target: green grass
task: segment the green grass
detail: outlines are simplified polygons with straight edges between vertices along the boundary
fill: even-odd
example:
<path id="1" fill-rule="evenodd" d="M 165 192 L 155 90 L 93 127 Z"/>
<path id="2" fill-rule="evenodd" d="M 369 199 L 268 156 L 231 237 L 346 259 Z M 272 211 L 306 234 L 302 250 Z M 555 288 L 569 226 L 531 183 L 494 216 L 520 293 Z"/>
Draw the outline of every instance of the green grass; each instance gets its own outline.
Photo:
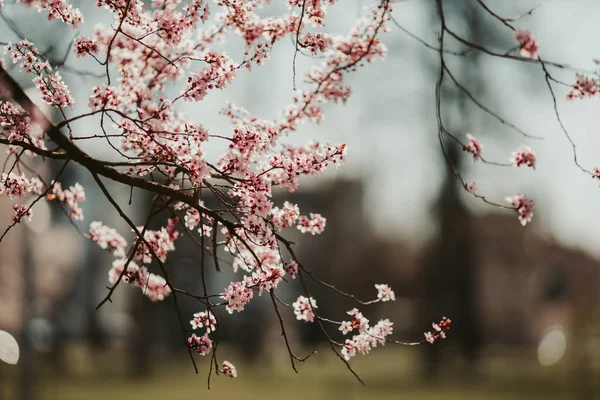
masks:
<path id="1" fill-rule="evenodd" d="M 64 378 L 57 377 L 46 367 L 40 374 L 40 382 L 36 389 L 36 399 L 45 400 L 143 400 L 231 399 L 256 400 L 369 399 L 453 400 L 572 399 L 570 383 L 561 369 L 541 369 L 527 356 L 488 358 L 484 366 L 486 379 L 465 380 L 459 377 L 460 363 L 449 363 L 440 382 L 434 385 L 427 385 L 419 378 L 419 349 L 390 349 L 375 351 L 367 357 L 357 357 L 352 365 L 368 385 L 363 386 L 349 373 L 345 366 L 325 348 L 305 363 L 298 364 L 299 375 L 293 372 L 285 351 L 255 364 L 245 364 L 224 349 L 219 349 L 220 360 L 225 356 L 237 366 L 239 374 L 237 379 L 212 375 L 210 391 L 207 387 L 208 358 L 199 360 L 200 373 L 195 375 L 189 359 L 173 360 L 156 359 L 152 366 L 152 378 L 131 380 L 124 363 L 123 349 L 93 355 L 83 348 L 69 352 L 70 373 Z M 4 392 L 2 399 L 13 399 L 10 380 L 16 369 L 7 372 L 3 367 L 1 385 Z"/>

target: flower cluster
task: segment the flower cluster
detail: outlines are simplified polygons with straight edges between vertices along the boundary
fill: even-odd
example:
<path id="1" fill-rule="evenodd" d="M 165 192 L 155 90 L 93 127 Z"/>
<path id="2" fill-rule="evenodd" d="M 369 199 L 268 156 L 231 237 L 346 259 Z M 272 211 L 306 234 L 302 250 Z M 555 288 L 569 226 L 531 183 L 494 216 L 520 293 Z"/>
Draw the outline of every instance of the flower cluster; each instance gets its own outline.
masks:
<path id="1" fill-rule="evenodd" d="M 37 76 L 33 80 L 36 87 L 41 92 L 43 100 L 48 104 L 55 107 L 64 107 L 68 106 L 73 108 L 74 101 L 67 86 L 62 80 L 62 78 L 58 71 L 52 73 L 52 68 L 48 61 L 41 61 L 38 56 L 38 50 L 28 40 L 23 40 L 15 45 L 8 43 L 5 47 L 5 53 L 9 53 L 14 64 L 21 60 L 20 68 L 27 74 L 32 73 Z"/>
<path id="2" fill-rule="evenodd" d="M 41 194 L 43 184 L 37 177 L 27 178 L 24 174 L 18 175 L 13 172 L 7 173 L 2 173 L 0 176 L 0 196 L 7 196 L 11 199 L 16 198 L 23 198 L 30 193 Z"/>
<path id="3" fill-rule="evenodd" d="M 324 118 L 323 109 L 327 103 L 345 103 L 350 97 L 349 75 L 360 66 L 384 57 L 388 51 L 378 37 L 386 31 L 393 1 L 384 0 L 368 8 L 368 13 L 346 36 L 307 30 L 306 24 L 317 30 L 324 26 L 328 8 L 335 0 L 287 0 L 290 16 L 258 11 L 271 1 L 216 0 L 210 11 L 205 0 L 97 0 L 95 5 L 108 9 L 116 19 L 108 28 L 97 27 L 91 35 L 74 39 L 74 55 L 98 62 L 107 76 L 87 93 L 89 109 L 72 120 L 93 117 L 101 122 L 100 130 L 85 137 L 69 137 L 74 145 L 79 140 L 106 141 L 124 161 L 109 165 L 111 173 L 157 185 L 157 202 L 175 215 L 158 229 L 136 228 L 129 258 L 125 257 L 127 242 L 117 231 L 96 220 L 90 224 L 89 239 L 117 257 L 107 275 L 114 286 L 120 280 L 138 288 L 153 301 L 162 300 L 176 290 L 166 279 L 147 270 L 154 260 L 162 267 L 172 252 L 180 233 L 199 235 L 204 247 L 208 241 L 217 265 L 220 260 L 240 275 L 219 294 L 228 313 L 242 312 L 253 298 L 277 289 L 288 275 L 294 280 L 302 271 L 281 231 L 291 228 L 312 236 L 324 232 L 327 220 L 318 213 L 303 214 L 296 203 L 275 204 L 273 187 L 293 192 L 299 188 L 302 177 L 319 175 L 332 165 L 337 167 L 345 161 L 347 145 L 312 142 L 297 147 L 287 144 L 285 137 L 306 122 L 320 123 Z M 231 121 L 231 130 L 215 133 L 181 113 L 176 107 L 187 101 L 201 103 L 215 91 L 227 88 L 237 76 L 266 63 L 275 44 L 285 38 L 294 40 L 298 53 L 318 55 L 318 61 L 304 72 L 302 81 L 290 101 L 273 120 L 262 119 L 231 103 L 222 111 Z M 74 101 L 60 74 L 42 57 L 31 43 L 24 41 L 6 46 L 6 52 L 33 80 L 45 102 L 57 108 L 74 107 Z M 340 322 L 340 332 L 355 335 L 345 341 L 340 352 L 346 360 L 385 344 L 394 327 L 388 319 L 382 319 L 372 326 L 357 308 L 349 311 L 350 320 Z M 0 104 L 1 135 L 12 143 L 23 143 L 45 150 L 43 139 L 31 134 L 31 117 L 20 108 L 4 102 Z M 208 354 L 213 345 L 210 335 L 216 329 L 217 319 L 210 309 L 192 315 L 191 328 L 205 330 L 201 336 L 191 334 L 187 345 L 201 355 Z M 66 0 L 21 0 L 48 11 L 50 19 L 59 19 L 75 27 L 84 19 Z M 86 196 L 79 184 L 64 190 L 54 181 L 46 198 L 65 202 L 73 219 L 83 218 L 79 204 Z M 31 192 L 42 193 L 41 182 L 12 174 L 1 177 L 0 194 L 21 198 Z M 313 322 L 316 318 L 317 301 L 309 295 L 297 297 L 291 306 L 298 321 Z M 243 42 L 243 59 L 227 56 L 212 43 L 237 34 Z M 367 303 L 395 301 L 395 292 L 386 284 L 376 284 L 377 298 Z M 482 144 L 468 133 L 469 142 L 463 149 L 472 154 L 474 161 L 481 157 Z M 537 57 L 537 45 L 533 37 L 519 38 L 521 51 Z M 214 160 L 207 158 L 205 146 L 217 147 L 220 139 L 226 143 L 223 154 Z M 218 198 L 218 209 L 210 209 L 199 199 L 209 191 Z M 514 164 L 534 166 L 535 154 L 523 151 Z M 221 371 L 227 376 L 237 377 L 235 365 L 224 360 Z M 26 207 L 18 204 L 15 208 L 18 218 L 32 216 Z M 442 336 L 446 325 L 440 324 L 434 335 Z M 522 198 L 514 205 L 521 217 Z M 56 128 L 70 130 L 69 120 Z M 208 26 L 209 14 L 217 23 Z M 59 145 L 57 151 L 69 151 Z"/>
<path id="4" fill-rule="evenodd" d="M 519 48 L 521 56 L 527 58 L 537 59 L 539 56 L 539 46 L 537 41 L 533 35 L 529 31 L 525 30 L 517 30 L 515 33 L 516 39 L 520 42 Z"/>
<path id="5" fill-rule="evenodd" d="M 511 157 L 509 160 L 514 166 L 518 167 L 524 165 L 535 169 L 536 157 L 535 151 L 531 147 L 526 146 L 512 153 Z"/>
<path id="6" fill-rule="evenodd" d="M 385 302 L 390 301 L 394 301 L 396 300 L 394 291 L 386 284 L 376 284 L 375 286 L 378 291 L 378 293 L 377 297 L 380 301 Z"/>
<path id="7" fill-rule="evenodd" d="M 31 208 L 26 205 L 22 204 L 16 204 L 12 206 L 15 213 L 12 218 L 12 222 L 15 223 L 19 223 L 23 217 L 27 218 L 30 223 L 31 221 L 32 213 Z"/>
<path id="8" fill-rule="evenodd" d="M 253 299 L 254 293 L 252 289 L 247 287 L 246 282 L 232 282 L 225 290 L 225 292 L 221 293 L 221 297 L 225 300 L 227 304 L 226 309 L 230 314 L 234 311 L 240 312 L 244 310 L 245 305 Z"/>
<path id="9" fill-rule="evenodd" d="M 139 243 L 136 252 L 136 259 L 141 261 L 146 264 L 151 263 L 155 256 L 159 261 L 164 263 L 166 261 L 168 253 L 175 250 L 174 242 L 179 236 L 179 232 L 177 231 L 175 226 L 177 221 L 175 218 L 170 218 L 167 227 L 163 227 L 159 230 L 146 230 L 144 233 L 144 240 Z M 143 232 L 143 227 L 136 227 L 139 232 Z M 136 236 L 135 241 L 139 241 L 139 237 Z M 147 244 L 150 245 L 151 250 L 148 249 Z"/>
<path id="10" fill-rule="evenodd" d="M 588 97 L 593 97 L 600 93 L 600 79 L 596 78 L 588 77 L 584 75 L 580 74 L 576 74 L 576 82 L 572 86 L 572 88 L 567 95 L 567 99 L 571 100 L 577 98 L 582 99 Z"/>
<path id="11" fill-rule="evenodd" d="M 450 328 L 451 320 L 445 317 L 444 316 L 438 324 L 432 323 L 433 331 L 429 331 L 424 333 L 425 337 L 425 340 L 431 344 L 433 344 L 437 338 L 444 339 L 446 338 L 446 333 Z"/>
<path id="12" fill-rule="evenodd" d="M 518 214 L 518 218 L 521 224 L 524 226 L 531 221 L 533 217 L 534 203 L 524 195 L 518 194 L 519 195 L 510 196 L 506 197 L 506 201 L 510 203 Z"/>
<path id="13" fill-rule="evenodd" d="M 311 297 L 307 298 L 303 296 L 299 296 L 296 301 L 292 305 L 297 320 L 303 320 L 306 322 L 313 322 L 315 317 L 314 309 L 318 307 L 315 300 Z"/>
<path id="14" fill-rule="evenodd" d="M 298 230 L 303 233 L 309 233 L 313 235 L 320 234 L 324 231 L 326 223 L 326 219 L 319 214 L 311 213 L 309 218 L 305 216 L 300 216 L 298 222 Z"/>
<path id="15" fill-rule="evenodd" d="M 127 244 L 126 240 L 113 228 L 108 227 L 99 221 L 93 221 L 90 225 L 89 238 L 95 243 L 99 245 L 102 249 L 107 250 L 117 257 L 124 257 Z"/>
<path id="16" fill-rule="evenodd" d="M 84 21 L 82 13 L 78 9 L 73 7 L 67 0 L 17 0 L 18 2 L 22 2 L 30 6 L 36 6 L 39 11 L 44 10 L 48 10 L 48 20 L 57 19 L 73 27 L 74 28 Z"/>
<path id="17" fill-rule="evenodd" d="M 83 37 L 79 37 L 75 39 L 75 43 L 74 50 L 77 57 L 81 57 L 89 55 L 94 55 L 98 53 L 99 49 L 97 42 L 94 38 Z"/>
<path id="18" fill-rule="evenodd" d="M 0 128 L 2 128 L 0 135 L 6 138 L 10 143 L 17 142 L 23 142 L 32 145 L 37 148 L 45 150 L 46 148 L 42 137 L 32 134 L 30 115 L 21 108 L 9 102 L 4 102 L 0 101 Z M 23 149 L 18 146 L 10 146 L 10 151 L 17 154 Z M 36 154 L 28 150 L 26 154 L 33 156 Z"/>
<path id="19" fill-rule="evenodd" d="M 123 273 L 122 279 L 126 283 L 131 283 L 134 287 L 139 287 L 146 296 L 153 302 L 161 301 L 172 292 L 166 281 L 163 277 L 148 272 L 147 267 L 139 267 L 135 262 L 130 261 L 125 272 L 122 273 L 128 260 L 122 259 L 118 259 L 113 262 L 112 267 L 109 271 L 108 275 L 110 284 L 116 284 Z"/>
<path id="20" fill-rule="evenodd" d="M 193 314 L 194 318 L 190 322 L 194 330 L 198 328 L 206 328 L 208 333 L 216 330 L 215 326 L 217 322 L 214 316 L 209 310 L 205 312 L 200 312 Z"/>
<path id="21" fill-rule="evenodd" d="M 340 329 L 345 334 L 355 329 L 359 333 L 355 335 L 350 339 L 346 339 L 341 350 L 341 354 L 345 360 L 349 360 L 358 354 L 367 355 L 371 349 L 379 345 L 384 346 L 386 342 L 386 337 L 392 334 L 393 330 L 393 323 L 386 319 L 379 320 L 374 326 L 369 326 L 369 320 L 364 317 L 356 308 L 347 312 L 352 317 L 352 321 L 348 322 L 342 322 Z"/>
<path id="22" fill-rule="evenodd" d="M 198 352 L 201 356 L 205 356 L 212 348 L 212 341 L 209 337 L 208 333 L 201 336 L 197 336 L 196 334 L 192 334 L 188 339 L 188 346 L 192 349 Z"/>
<path id="23" fill-rule="evenodd" d="M 48 200 L 52 200 L 56 199 L 66 204 L 71 209 L 69 216 L 75 220 L 83 220 L 83 211 L 79 206 L 79 202 L 85 201 L 86 198 L 84 188 L 78 183 L 68 188 L 70 189 L 63 190 L 60 182 L 52 182 L 52 191 L 46 195 Z"/>

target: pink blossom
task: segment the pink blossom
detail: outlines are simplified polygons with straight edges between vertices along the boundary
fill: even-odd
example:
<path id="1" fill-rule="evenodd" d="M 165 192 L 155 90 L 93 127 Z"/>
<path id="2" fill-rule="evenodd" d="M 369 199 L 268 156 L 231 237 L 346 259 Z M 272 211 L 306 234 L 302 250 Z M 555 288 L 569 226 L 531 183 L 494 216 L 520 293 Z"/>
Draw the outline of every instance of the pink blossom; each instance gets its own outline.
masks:
<path id="1" fill-rule="evenodd" d="M 511 157 L 509 160 L 513 165 L 517 167 L 523 165 L 530 167 L 535 169 L 536 157 L 535 151 L 531 147 L 526 146 L 512 153 Z"/>
<path id="2" fill-rule="evenodd" d="M 432 323 L 433 331 L 424 332 L 425 340 L 431 344 L 432 344 L 438 339 L 446 339 L 446 333 L 450 328 L 451 320 L 445 317 L 438 323 Z"/>
<path id="3" fill-rule="evenodd" d="M 13 207 L 14 212 L 15 210 L 15 214 L 12 218 L 13 223 L 19 223 L 23 217 L 27 218 L 29 222 L 31 222 L 32 212 L 30 208 L 26 205 L 22 204 L 17 204 L 13 205 Z"/>
<path id="4" fill-rule="evenodd" d="M 384 302 L 391 301 L 395 301 L 395 294 L 387 284 L 376 284 L 375 286 L 378 291 L 378 295 L 377 296 L 380 301 Z"/>
<path id="5" fill-rule="evenodd" d="M 56 199 L 66 204 L 71 210 L 69 216 L 75 220 L 83 220 L 83 212 L 79 205 L 80 202 L 85 201 L 86 198 L 84 189 L 78 182 L 67 190 L 63 190 L 60 182 L 52 182 L 52 192 L 47 195 L 47 200 L 52 200 Z"/>
<path id="6" fill-rule="evenodd" d="M 356 325 L 362 325 L 358 329 L 358 334 L 353 336 L 352 339 L 346 339 L 341 351 L 342 356 L 347 360 L 359 353 L 365 355 L 369 353 L 371 349 L 380 346 L 384 346 L 386 342 L 386 337 L 393 333 L 393 323 L 387 319 L 379 320 L 375 326 L 369 326 L 368 319 L 364 318 L 359 311 L 355 309 L 347 312 L 355 317 L 352 323 L 352 327 L 356 329 Z"/>
<path id="7" fill-rule="evenodd" d="M 188 339 L 188 346 L 192 349 L 197 351 L 201 356 L 205 356 L 212 348 L 212 341 L 209 337 L 207 333 L 202 336 L 197 336 L 193 333 Z"/>
<path id="8" fill-rule="evenodd" d="M 237 376 L 237 370 L 233 364 L 231 362 L 227 361 L 223 361 L 222 366 L 223 373 L 227 376 L 231 377 L 232 378 L 236 378 Z"/>
<path id="9" fill-rule="evenodd" d="M 483 147 L 479 140 L 469 133 L 467 133 L 466 136 L 469 140 L 468 144 L 463 146 L 463 151 L 470 152 L 473 156 L 473 162 L 477 161 L 480 157 L 481 155 L 482 147 Z"/>
<path id="10" fill-rule="evenodd" d="M 243 311 L 246 304 L 252 300 L 254 294 L 252 289 L 250 289 L 247 287 L 245 282 L 232 282 L 225 290 L 225 292 L 221 293 L 221 297 L 227 302 L 226 310 L 231 314 L 235 311 L 239 312 Z"/>
<path id="11" fill-rule="evenodd" d="M 539 46 L 535 38 L 529 31 L 525 30 L 517 30 L 515 33 L 516 38 L 520 44 L 519 48 L 521 56 L 528 58 L 537 59 L 539 54 Z"/>
<path id="12" fill-rule="evenodd" d="M 424 333 L 426 341 L 432 344 L 436 341 L 435 340 L 434 335 L 430 332 L 426 332 Z"/>
<path id="13" fill-rule="evenodd" d="M 576 74 L 576 82 L 572 85 L 572 89 L 567 95 L 567 99 L 570 100 L 577 98 L 582 99 L 588 97 L 593 97 L 600 93 L 600 80 L 596 78 L 587 77 L 581 74 Z"/>
<path id="14" fill-rule="evenodd" d="M 97 42 L 94 38 L 83 37 L 79 37 L 75 39 L 75 46 L 74 50 L 77 57 L 80 57 L 90 55 L 94 55 L 98 53 L 99 49 Z"/>
<path id="15" fill-rule="evenodd" d="M 48 20 L 58 19 L 69 25 L 76 27 L 83 22 L 83 16 L 79 10 L 75 8 L 65 0 L 17 0 L 18 2 L 22 2 L 30 6 L 36 6 L 40 10 L 48 10 Z"/>
<path id="16" fill-rule="evenodd" d="M 194 330 L 198 328 L 206 328 L 208 332 L 215 331 L 216 319 L 210 310 L 205 312 L 199 312 L 194 314 L 194 318 L 190 322 Z"/>
<path id="17" fill-rule="evenodd" d="M 477 189 L 476 184 L 475 182 L 465 182 L 463 185 L 464 189 L 471 193 L 475 193 Z"/>
<path id="18" fill-rule="evenodd" d="M 110 251 L 115 256 L 120 257 L 124 257 L 127 243 L 123 237 L 113 228 L 104 225 L 99 221 L 95 221 L 90 224 L 90 239 L 97 244 L 103 249 Z"/>
<path id="19" fill-rule="evenodd" d="M 306 322 L 313 322 L 315 315 L 313 309 L 318 308 L 315 301 L 312 297 L 308 298 L 303 296 L 299 296 L 296 301 L 292 305 L 297 320 L 303 320 Z"/>
<path id="20" fill-rule="evenodd" d="M 518 218 L 522 225 L 524 226 L 531 221 L 533 217 L 534 203 L 525 196 L 520 194 L 512 196 L 506 197 L 506 201 L 510 203 L 518 214 Z"/>
<path id="21" fill-rule="evenodd" d="M 193 230 L 200 222 L 200 214 L 197 209 L 190 208 L 186 213 L 184 220 L 185 221 L 185 225 L 188 229 Z"/>
<path id="22" fill-rule="evenodd" d="M 348 321 L 342 321 L 340 326 L 339 329 L 344 335 L 351 331 L 352 331 L 353 327 L 352 328 L 352 323 Z"/>
<path id="23" fill-rule="evenodd" d="M 123 281 L 141 289 L 144 294 L 152 301 L 161 301 L 171 293 L 171 290 L 166 281 L 163 277 L 148 272 L 147 267 L 139 267 L 135 262 L 131 261 L 128 265 L 127 269 L 122 279 Z M 109 272 L 109 281 L 111 284 L 115 284 L 122 273 L 126 263 L 126 259 L 118 259 L 113 262 L 111 270 Z"/>
<path id="24" fill-rule="evenodd" d="M 326 219 L 319 214 L 311 213 L 309 218 L 305 216 L 300 216 L 298 220 L 298 224 L 297 226 L 299 230 L 303 233 L 310 233 L 313 235 L 322 233 L 324 231 L 326 223 Z"/>
<path id="25" fill-rule="evenodd" d="M 298 266 L 297 262 L 293 261 L 291 262 L 285 262 L 283 267 L 286 273 L 290 275 L 292 279 L 295 279 L 297 275 L 298 271 Z"/>
<path id="26" fill-rule="evenodd" d="M 22 198 L 31 193 L 41 194 L 42 182 L 37 177 L 27 178 L 24 174 L 18 175 L 13 172 L 8 173 L 2 173 L 0 176 L 0 196 L 7 196 L 11 199 L 15 198 Z"/>

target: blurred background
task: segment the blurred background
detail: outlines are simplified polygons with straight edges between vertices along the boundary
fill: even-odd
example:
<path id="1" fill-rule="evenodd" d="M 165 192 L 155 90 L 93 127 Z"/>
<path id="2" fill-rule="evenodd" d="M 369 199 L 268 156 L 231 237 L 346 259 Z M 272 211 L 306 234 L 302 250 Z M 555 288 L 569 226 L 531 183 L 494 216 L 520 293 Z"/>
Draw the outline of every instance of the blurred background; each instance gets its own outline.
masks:
<path id="1" fill-rule="evenodd" d="M 276 193 L 276 205 L 288 199 L 298 203 L 302 213 L 319 212 L 328 219 L 325 234 L 315 237 L 289 232 L 304 265 L 324 280 L 363 299 L 373 298 L 375 283 L 387 283 L 395 290 L 397 301 L 362 309 L 368 319 L 389 318 L 394 322 L 394 339 L 420 341 L 433 322 L 445 315 L 453 320 L 449 338 L 429 346 L 378 348 L 351 361 L 368 386 L 362 387 L 330 350 L 316 326 L 295 321 L 292 311 L 283 312 L 296 354 L 318 353 L 293 373 L 270 298 L 257 297 L 243 313 L 231 316 L 219 310 L 219 356 L 236 364 L 240 378 L 213 377 L 210 392 L 207 388 L 208 358 L 199 360 L 200 373 L 196 376 L 185 349 L 171 300 L 153 304 L 133 288 L 118 287 L 111 303 L 94 310 L 105 294 L 112 258 L 79 236 L 59 210 L 41 203 L 34 208 L 34 222 L 16 227 L 0 245 L 0 328 L 19 338 L 21 359 L 16 367 L 0 363 L 0 399 L 127 399 L 254 398 L 485 399 L 600 399 L 600 223 L 600 191 L 596 183 L 576 168 L 569 143 L 559 127 L 540 66 L 493 58 L 474 51 L 465 57 L 447 57 L 454 76 L 484 104 L 528 133 L 544 137 L 544 141 L 524 138 L 481 111 L 448 81 L 443 89 L 443 115 L 448 128 L 460 138 L 470 131 L 483 142 L 485 158 L 506 163 L 512 151 L 525 144 L 534 147 L 539 158 L 536 170 L 475 164 L 457 147 L 450 152 L 450 162 L 489 199 L 503 204 L 505 196 L 524 192 L 537 203 L 533 223 L 523 229 L 513 212 L 500 212 L 462 191 L 442 158 L 437 137 L 434 90 L 439 67 L 437 55 L 392 23 L 383 38 L 389 49 L 388 59 L 362 68 L 350 77 L 354 93 L 346 106 L 326 105 L 324 123 L 304 126 L 285 140 L 301 145 L 311 140 L 348 143 L 347 164 L 338 170 L 328 170 L 319 180 L 305 179 L 295 194 Z M 515 23 L 537 36 L 543 58 L 592 70 L 599 30 L 600 3 L 593 1 L 552 1 L 506 0 L 487 4 L 502 16 L 517 16 L 539 5 L 533 14 Z M 251 73 L 242 70 L 229 89 L 209 95 L 201 104 L 184 104 L 183 111 L 214 133 L 230 134 L 228 120 L 217 113 L 229 99 L 263 118 L 274 118 L 293 96 L 292 71 L 293 45 L 284 40 L 274 48 L 270 62 Z M 45 14 L 6 1 L 0 15 L 0 38 L 14 42 L 23 34 L 56 63 L 102 73 L 93 62 L 75 58 L 69 47 L 75 35 L 90 35 L 95 23 L 109 26 L 112 17 L 90 1 L 72 1 L 85 15 L 86 26 L 76 32 L 58 22 L 45 23 Z M 566 102 L 567 88 L 557 86 L 558 110 L 576 144 L 580 162 L 591 169 L 599 163 L 596 149 L 600 146 L 598 99 Z M 449 24 L 465 38 L 504 51 L 517 45 L 512 33 L 481 10 L 476 1 L 445 0 Z M 396 3 L 393 16 L 402 27 L 434 46 L 438 27 L 432 0 L 413 0 Z M 62 187 L 79 181 L 86 189 L 83 231 L 97 219 L 126 233 L 130 232 L 83 171 L 71 165 Z M 201 287 L 198 248 L 187 239 L 179 239 L 168 266 L 175 285 L 197 293 Z M 346 33 L 362 13 L 367 0 L 343 0 L 332 8 L 327 30 Z M 76 100 L 75 113 L 84 113 L 91 87 L 103 81 L 65 69 L 62 73 Z M 354 304 L 322 287 L 310 287 L 323 315 L 340 315 Z M 128 208 L 129 188 L 114 185 L 109 188 L 139 224 L 151 199 L 137 192 Z M 218 293 L 233 279 L 233 273 L 209 271 L 209 290 Z M 237 61 L 244 55 L 241 40 L 218 45 Z M 281 287 L 281 297 L 290 303 L 301 291 L 294 283 Z M 12 205 L 4 198 L 0 204 L 0 222 L 10 223 Z M 181 299 L 184 318 L 202 310 L 200 304 Z M 95 134 L 92 120 L 73 127 L 81 135 Z M 210 142 L 206 157 L 216 158 L 225 145 Z M 98 157 L 111 157 L 109 146 L 85 149 Z M 568 82 L 574 81 L 574 72 L 557 70 L 553 76 Z M 316 60 L 298 57 L 298 70 L 304 70 Z M 13 75 L 27 88 L 32 83 L 16 71 Z M 284 13 L 285 3 L 273 7 Z M 462 49 L 449 41 L 449 48 Z"/>

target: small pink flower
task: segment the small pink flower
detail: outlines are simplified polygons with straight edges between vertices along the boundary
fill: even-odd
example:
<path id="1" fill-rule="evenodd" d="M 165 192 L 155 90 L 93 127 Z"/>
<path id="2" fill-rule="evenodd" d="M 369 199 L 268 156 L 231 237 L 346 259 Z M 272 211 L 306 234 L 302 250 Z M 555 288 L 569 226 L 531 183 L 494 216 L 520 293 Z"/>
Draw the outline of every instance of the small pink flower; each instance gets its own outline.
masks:
<path id="1" fill-rule="evenodd" d="M 435 338 L 433 334 L 430 332 L 426 332 L 424 333 L 426 341 L 432 344 L 435 342 Z"/>
<path id="2" fill-rule="evenodd" d="M 591 78 L 581 74 L 576 74 L 576 82 L 572 85 L 572 89 L 567 95 L 567 99 L 571 100 L 575 98 L 579 98 L 582 99 L 586 97 L 593 97 L 600 93 L 600 80 L 596 78 Z"/>
<path id="3" fill-rule="evenodd" d="M 531 221 L 533 217 L 534 203 L 525 196 L 518 194 L 520 195 L 510 196 L 506 197 L 506 201 L 510 203 L 518 214 L 518 218 L 522 225 L 524 226 Z"/>
<path id="4" fill-rule="evenodd" d="M 480 157 L 481 156 L 482 146 L 481 142 L 472 135 L 469 133 L 467 133 L 466 136 L 469 140 L 468 144 L 463 146 L 463 151 L 470 152 L 473 156 L 473 162 L 477 161 Z"/>
<path id="5" fill-rule="evenodd" d="M 212 341 L 209 337 L 207 333 L 202 336 L 197 336 L 194 334 L 188 338 L 188 346 L 192 349 L 196 350 L 201 356 L 205 356 L 211 350 L 212 346 Z"/>
<path id="6" fill-rule="evenodd" d="M 378 296 L 377 294 L 378 299 L 382 301 L 383 302 L 391 301 L 395 301 L 395 294 L 387 284 L 376 284 L 375 286 L 378 291 Z"/>
<path id="7" fill-rule="evenodd" d="M 517 30 L 515 34 L 517 39 L 520 44 L 519 48 L 521 56 L 526 58 L 537 59 L 539 54 L 539 45 L 537 41 L 533 35 L 529 31 L 525 30 Z"/>
<path id="8" fill-rule="evenodd" d="M 308 298 L 303 296 L 299 296 L 296 302 L 292 303 L 297 320 L 303 320 L 306 322 L 313 322 L 315 315 L 313 311 L 314 308 L 318 308 L 315 301 L 312 297 Z"/>
<path id="9" fill-rule="evenodd" d="M 237 370 L 233 364 L 231 362 L 227 361 L 223 361 L 222 368 L 225 375 L 230 377 L 232 378 L 236 378 L 237 376 Z"/>
<path id="10" fill-rule="evenodd" d="M 522 165 L 527 165 L 525 166 L 531 167 L 535 169 L 536 157 L 535 151 L 531 147 L 526 146 L 514 152 L 509 160 L 514 166 L 518 167 Z"/>
<path id="11" fill-rule="evenodd" d="M 463 187 L 469 192 L 474 194 L 476 191 L 477 187 L 475 182 L 465 182 L 464 184 L 463 182 Z"/>
<path id="12" fill-rule="evenodd" d="M 342 321 L 341 325 L 340 325 L 339 329 L 344 335 L 351 331 L 352 331 L 353 327 L 352 328 L 352 323 L 348 321 Z"/>

